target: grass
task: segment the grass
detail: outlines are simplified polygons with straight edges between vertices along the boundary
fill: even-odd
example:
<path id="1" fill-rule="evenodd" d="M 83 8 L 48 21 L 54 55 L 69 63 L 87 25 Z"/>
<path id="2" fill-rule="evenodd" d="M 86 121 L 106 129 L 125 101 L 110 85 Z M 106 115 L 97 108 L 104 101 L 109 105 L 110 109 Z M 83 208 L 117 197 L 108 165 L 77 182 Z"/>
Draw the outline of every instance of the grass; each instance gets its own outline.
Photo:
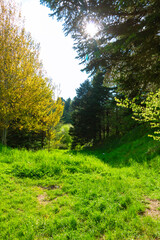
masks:
<path id="1" fill-rule="evenodd" d="M 155 208 L 156 216 L 152 210 L 152 214 L 146 214 L 150 207 L 153 200 L 159 203 L 160 199 L 160 166 L 159 143 L 143 136 L 129 141 L 129 134 L 115 146 L 111 144 L 98 150 L 76 152 L 72 151 L 56 150 L 50 152 L 43 150 L 35 152 L 5 148 L 1 147 L 0 158 L 0 239 L 5 240 L 47 240 L 51 239 L 58 240 L 105 240 L 135 239 L 137 240 L 146 239 L 144 240 L 160 239 L 160 217 L 159 210 Z"/>

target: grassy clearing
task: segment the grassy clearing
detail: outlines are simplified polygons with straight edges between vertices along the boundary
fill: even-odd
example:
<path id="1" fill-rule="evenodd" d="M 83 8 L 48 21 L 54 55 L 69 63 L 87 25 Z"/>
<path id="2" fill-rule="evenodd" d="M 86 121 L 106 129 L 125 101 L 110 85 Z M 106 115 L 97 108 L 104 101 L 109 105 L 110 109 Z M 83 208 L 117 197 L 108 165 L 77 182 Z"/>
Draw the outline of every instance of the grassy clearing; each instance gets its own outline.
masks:
<path id="1" fill-rule="evenodd" d="M 147 240 L 160 239 L 160 165 L 159 144 L 145 137 L 141 137 L 130 141 L 128 139 L 115 147 L 109 145 L 107 148 L 95 151 L 76 152 L 56 150 L 52 152 L 43 151 L 31 152 L 25 150 L 21 150 L 2 148 L 0 154 L 0 196 L 1 200 L 0 209 L 0 239 L 15 240 L 19 239 L 26 240 L 47 240 L 51 239 L 58 240 L 82 240 L 125 239 L 129 240 L 134 239 L 138 240 L 143 239 Z"/>

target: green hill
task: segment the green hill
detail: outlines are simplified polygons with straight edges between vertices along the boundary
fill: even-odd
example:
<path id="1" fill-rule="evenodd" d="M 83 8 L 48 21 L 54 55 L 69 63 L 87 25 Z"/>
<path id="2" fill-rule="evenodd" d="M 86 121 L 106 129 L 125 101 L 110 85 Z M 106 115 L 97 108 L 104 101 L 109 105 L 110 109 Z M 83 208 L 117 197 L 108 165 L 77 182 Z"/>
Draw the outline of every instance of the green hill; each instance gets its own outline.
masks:
<path id="1" fill-rule="evenodd" d="M 77 152 L 71 151 L 56 150 L 49 152 L 43 150 L 34 152 L 32 151 L 12 149 L 1 147 L 0 156 L 0 239 L 13 240 L 21 239 L 24 240 L 47 240 L 51 239 L 58 240 L 95 240 L 107 240 L 134 239 L 138 240 L 143 239 L 147 240 L 160 239 L 160 144 L 145 135 L 145 129 L 139 127 L 120 139 L 111 139 L 98 149 L 94 150 Z"/>

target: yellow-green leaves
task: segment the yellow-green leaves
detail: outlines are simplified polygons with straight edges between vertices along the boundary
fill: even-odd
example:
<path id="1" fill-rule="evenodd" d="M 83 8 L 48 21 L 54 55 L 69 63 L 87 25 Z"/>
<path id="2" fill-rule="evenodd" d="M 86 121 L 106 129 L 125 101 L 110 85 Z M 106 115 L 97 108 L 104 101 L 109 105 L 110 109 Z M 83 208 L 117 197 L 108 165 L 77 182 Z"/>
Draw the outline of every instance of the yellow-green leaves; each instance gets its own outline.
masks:
<path id="1" fill-rule="evenodd" d="M 0 127 L 7 130 L 10 126 L 11 123 L 15 128 L 26 129 L 30 131 L 41 132 L 39 131 L 51 132 L 55 126 L 59 121 L 63 111 L 63 106 L 60 99 L 56 100 L 54 96 L 54 88 L 50 85 L 49 80 L 45 75 L 42 64 L 39 59 L 39 45 L 35 44 L 30 34 L 26 33 L 23 24 L 20 12 L 12 1 L 1 0 L 0 5 L 0 48 Z M 6 144 L 6 140 L 2 135 L 3 143 Z M 4 133 L 6 139 L 6 132 L 5 134 Z"/>
<path id="2" fill-rule="evenodd" d="M 142 101 L 138 104 L 137 103 L 137 98 L 132 99 L 134 100 L 130 100 L 127 98 L 124 100 L 120 100 L 116 98 L 117 104 L 120 106 L 124 107 L 131 108 L 133 112 L 133 118 L 138 121 L 147 122 L 149 122 L 151 127 L 155 129 L 153 135 L 148 135 L 156 140 L 159 140 L 160 142 L 160 89 L 159 89 L 154 93 L 149 93 L 147 97 Z"/>

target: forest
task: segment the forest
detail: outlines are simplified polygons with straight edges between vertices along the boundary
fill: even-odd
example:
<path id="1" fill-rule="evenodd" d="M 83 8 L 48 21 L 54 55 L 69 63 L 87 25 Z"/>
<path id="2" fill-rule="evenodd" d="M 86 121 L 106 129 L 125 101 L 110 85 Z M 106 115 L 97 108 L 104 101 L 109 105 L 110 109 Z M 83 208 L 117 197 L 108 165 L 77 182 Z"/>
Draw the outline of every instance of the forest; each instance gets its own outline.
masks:
<path id="1" fill-rule="evenodd" d="M 82 70 L 90 76 L 76 90 L 76 96 L 72 99 L 57 96 L 54 81 L 48 77 L 40 57 L 40 46 L 25 28 L 25 22 L 18 4 L 13 0 L 0 0 L 0 134 L 1 138 L 0 149 L 0 239 L 5 240 L 15 239 L 26 240 L 86 240 L 153 240 L 160 239 L 160 7 L 159 0 L 75 0 L 40 0 L 40 4 L 49 8 L 51 12 L 50 17 L 62 22 L 64 34 L 71 36 L 74 41 L 74 47 Z M 88 25 L 97 27 L 93 35 L 86 31 Z"/>

